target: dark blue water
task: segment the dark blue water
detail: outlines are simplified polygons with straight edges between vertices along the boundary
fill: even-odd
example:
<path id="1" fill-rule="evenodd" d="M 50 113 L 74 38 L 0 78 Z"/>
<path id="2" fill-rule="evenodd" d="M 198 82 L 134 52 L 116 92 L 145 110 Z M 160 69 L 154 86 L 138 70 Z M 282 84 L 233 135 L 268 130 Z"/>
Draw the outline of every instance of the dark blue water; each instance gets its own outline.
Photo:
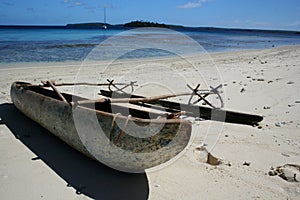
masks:
<path id="1" fill-rule="evenodd" d="M 0 63 L 21 62 L 52 62 L 75 61 L 83 61 L 88 55 L 98 44 L 102 43 L 108 39 L 120 34 L 125 38 L 133 37 L 142 33 L 133 31 L 128 32 L 124 29 L 105 30 L 99 29 L 80 29 L 52 28 L 42 27 L 38 28 L 26 27 L 0 27 Z M 295 45 L 300 44 L 300 35 L 292 32 L 275 32 L 248 30 L 248 31 L 237 30 L 210 29 L 188 29 L 179 31 L 196 41 L 208 52 L 216 52 L 233 51 L 249 49 L 271 48 L 286 45 Z M 140 51 L 132 51 L 135 53 L 128 53 L 122 58 L 140 58 L 172 55 L 172 52 L 148 48 L 145 48 Z M 158 42 L 168 40 L 169 35 L 164 35 L 164 31 L 156 32 L 148 31 L 147 36 L 148 40 Z M 173 44 L 178 42 L 177 48 L 188 49 L 186 43 L 177 41 L 175 37 L 168 41 Z M 110 43 L 105 43 L 102 48 L 109 48 Z M 195 53 L 191 47 L 190 51 L 185 53 Z M 109 59 L 110 57 L 104 57 Z"/>

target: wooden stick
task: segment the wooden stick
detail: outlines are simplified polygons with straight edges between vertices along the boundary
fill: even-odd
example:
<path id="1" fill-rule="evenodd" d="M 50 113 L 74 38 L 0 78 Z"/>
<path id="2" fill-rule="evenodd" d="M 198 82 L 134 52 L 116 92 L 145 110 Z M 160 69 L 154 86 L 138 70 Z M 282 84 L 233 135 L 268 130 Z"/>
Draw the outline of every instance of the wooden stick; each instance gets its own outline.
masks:
<path id="1" fill-rule="evenodd" d="M 111 84 L 109 83 L 102 83 L 98 84 L 90 83 L 82 82 L 80 83 L 55 83 L 52 85 L 57 86 L 66 86 L 81 85 L 96 86 L 108 86 Z M 130 84 L 126 83 L 113 83 L 116 85 L 122 85 L 124 86 L 129 85 L 129 86 L 132 84 L 128 83 Z M 44 83 L 43 87 L 49 87 L 50 85 L 49 86 L 48 81 L 46 82 L 42 81 L 43 85 Z M 134 84 L 134 86 L 139 86 L 135 84 Z"/>
<path id="2" fill-rule="evenodd" d="M 51 85 L 50 86 L 58 95 L 65 103 L 69 103 L 67 101 L 63 96 L 57 89 L 50 81 L 47 81 L 47 84 Z"/>
<path id="3" fill-rule="evenodd" d="M 143 103 L 150 102 L 162 99 L 170 98 L 173 97 L 190 95 L 190 93 L 183 93 L 179 94 L 175 94 L 156 96 L 152 97 L 136 98 L 105 98 L 94 100 L 83 100 L 75 102 L 73 103 L 79 105 L 93 103 L 105 103 L 103 102 L 112 103 L 136 103 L 141 102 Z"/>

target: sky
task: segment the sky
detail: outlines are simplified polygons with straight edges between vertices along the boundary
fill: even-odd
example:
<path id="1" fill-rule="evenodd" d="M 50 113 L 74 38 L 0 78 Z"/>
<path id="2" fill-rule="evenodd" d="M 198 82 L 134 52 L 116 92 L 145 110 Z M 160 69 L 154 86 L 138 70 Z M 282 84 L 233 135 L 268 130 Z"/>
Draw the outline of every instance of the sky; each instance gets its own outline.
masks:
<path id="1" fill-rule="evenodd" d="M 64 25 L 70 23 L 95 22 L 103 22 L 104 16 L 104 7 L 106 8 L 107 16 L 107 23 L 114 24 L 119 24 L 137 20 L 141 20 L 168 24 L 172 24 L 196 27 L 211 27 L 234 28 L 266 29 L 287 30 L 295 30 L 300 31 L 300 0 L 150 0 L 55 0 L 0 0 L 0 25 Z"/>

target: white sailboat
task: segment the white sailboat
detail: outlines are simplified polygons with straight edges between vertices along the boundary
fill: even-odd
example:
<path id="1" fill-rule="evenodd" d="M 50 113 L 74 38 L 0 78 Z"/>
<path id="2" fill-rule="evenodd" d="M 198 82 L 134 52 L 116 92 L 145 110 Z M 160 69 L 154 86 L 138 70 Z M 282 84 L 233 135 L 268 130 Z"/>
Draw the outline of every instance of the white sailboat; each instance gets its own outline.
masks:
<path id="1" fill-rule="evenodd" d="M 107 29 L 107 26 L 106 23 L 107 25 L 106 20 L 106 8 L 104 5 L 104 24 L 102 26 L 103 29 Z"/>

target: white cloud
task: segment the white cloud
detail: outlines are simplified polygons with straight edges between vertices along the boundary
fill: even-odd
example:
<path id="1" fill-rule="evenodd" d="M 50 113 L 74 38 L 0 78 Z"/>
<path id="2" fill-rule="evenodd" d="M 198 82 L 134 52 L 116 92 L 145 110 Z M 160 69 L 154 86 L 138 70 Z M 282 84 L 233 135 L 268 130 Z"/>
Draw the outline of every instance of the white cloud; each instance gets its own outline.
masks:
<path id="1" fill-rule="evenodd" d="M 262 21 L 255 21 L 251 20 L 247 19 L 249 20 L 234 20 L 233 23 L 235 25 L 247 27 L 268 27 L 272 26 L 272 24 L 268 22 Z"/>
<path id="2" fill-rule="evenodd" d="M 82 6 L 85 4 L 83 3 L 79 0 L 72 0 L 74 1 L 67 0 L 63 0 L 63 3 L 69 5 L 71 7 L 78 6 Z"/>
<path id="3" fill-rule="evenodd" d="M 289 23 L 284 26 L 290 26 L 291 27 L 296 26 L 300 26 L 300 21 L 296 21 Z"/>
<path id="4" fill-rule="evenodd" d="M 79 1 L 74 1 L 71 3 L 75 6 L 79 6 L 83 5 L 83 3 Z"/>
<path id="5" fill-rule="evenodd" d="M 89 11 L 89 12 L 94 13 L 96 12 L 97 8 L 96 6 L 85 6 L 84 8 Z"/>
<path id="6" fill-rule="evenodd" d="M 201 7 L 203 4 L 204 3 L 208 1 L 209 0 L 199 0 L 195 2 L 189 2 L 183 5 L 178 6 L 178 8 L 186 9 L 195 8 Z"/>
<path id="7" fill-rule="evenodd" d="M 293 30 L 300 31 L 300 21 L 291 21 L 293 22 L 282 24 L 280 24 L 282 28 L 283 27 L 285 29 L 289 30 Z"/>
<path id="8" fill-rule="evenodd" d="M 111 8 L 115 7 L 111 4 L 105 4 L 100 7 L 104 8 Z"/>

